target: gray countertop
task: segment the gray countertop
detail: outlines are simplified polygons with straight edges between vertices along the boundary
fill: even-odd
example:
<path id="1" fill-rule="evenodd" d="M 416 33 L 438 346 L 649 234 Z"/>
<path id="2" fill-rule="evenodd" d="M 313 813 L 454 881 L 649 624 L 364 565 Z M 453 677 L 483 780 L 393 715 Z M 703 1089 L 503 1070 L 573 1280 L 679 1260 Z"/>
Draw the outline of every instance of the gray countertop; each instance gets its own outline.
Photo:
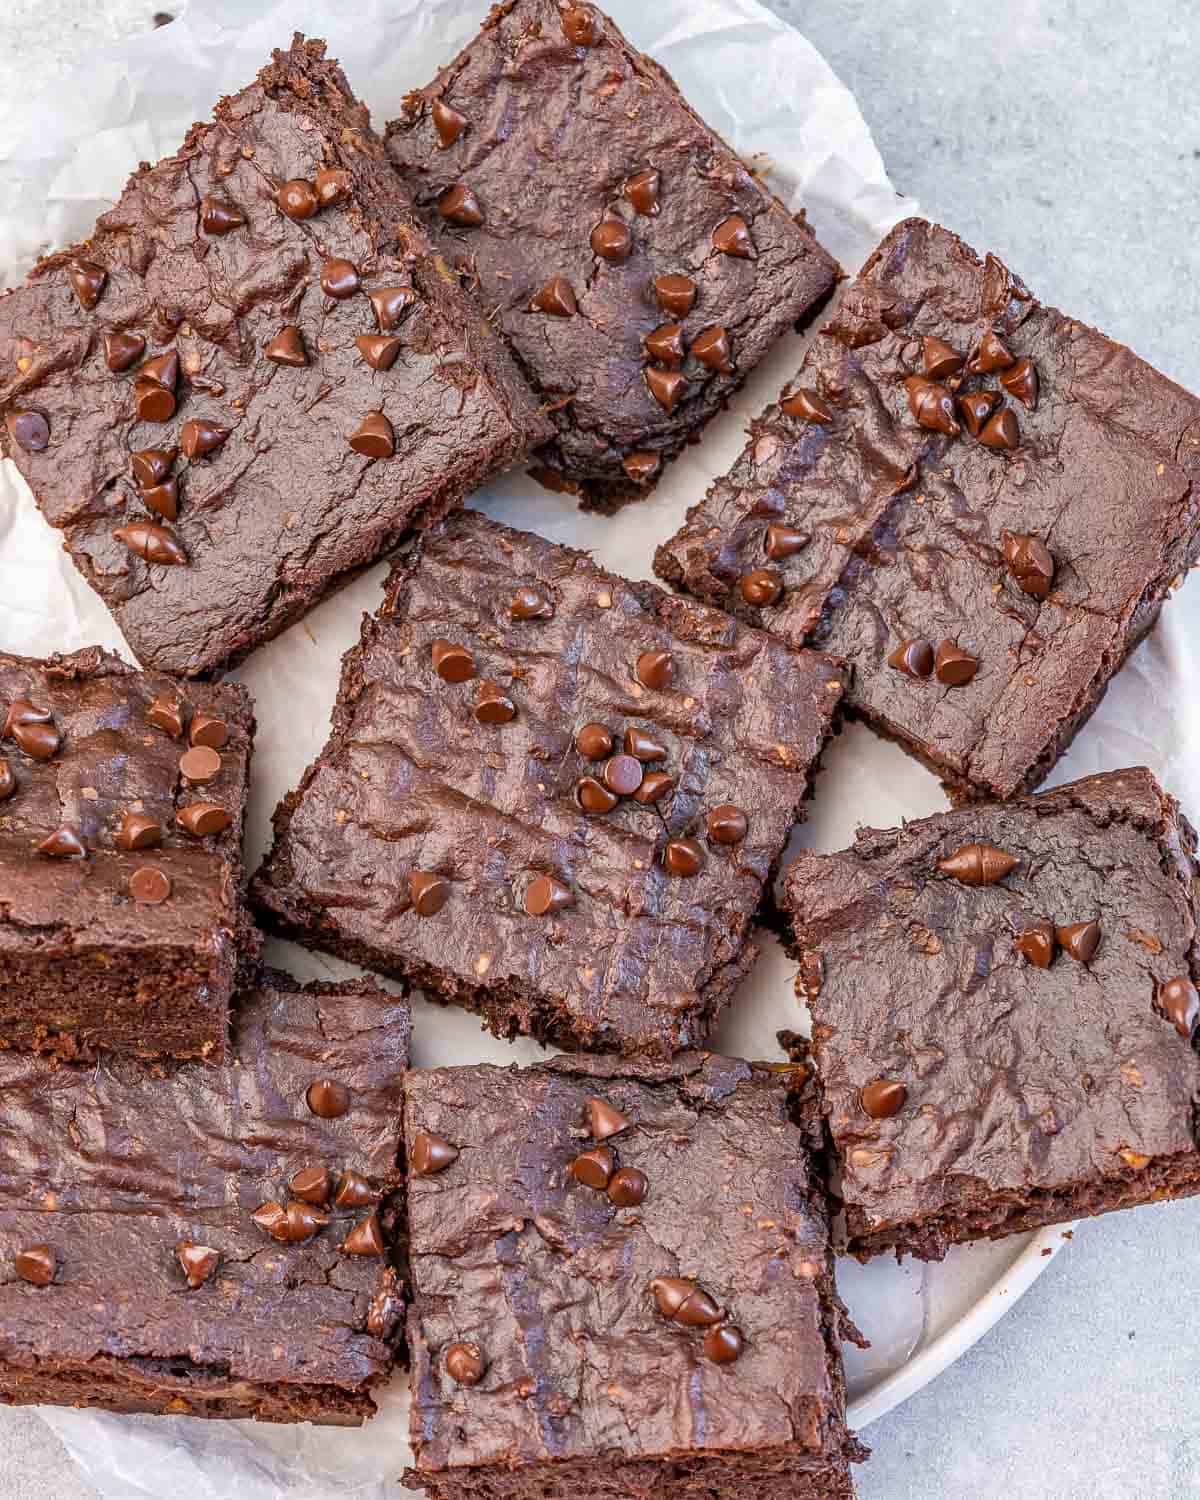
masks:
<path id="1" fill-rule="evenodd" d="M 896 186 L 979 248 L 995 250 L 1045 298 L 1124 341 L 1181 383 L 1200 390 L 1200 244 L 1194 207 L 1200 187 L 1200 99 L 1195 82 L 1196 11 L 1186 0 L 992 0 L 767 0 L 811 38 L 856 93 Z M 1192 1325 L 1193 1293 L 1200 1293 L 1200 1201 L 1115 1215 L 1086 1225 L 1027 1295 L 980 1344 L 920 1394 L 864 1432 L 875 1455 L 858 1476 L 860 1500 L 1167 1500 L 1200 1495 L 1200 1342 Z M 140 0 L 0 0 L 0 101 L 19 101 L 88 47 L 150 24 L 156 6 Z M 87 1500 L 92 1492 L 39 1419 L 27 1411 L 0 1412 L 0 1494 L 8 1500 Z"/>

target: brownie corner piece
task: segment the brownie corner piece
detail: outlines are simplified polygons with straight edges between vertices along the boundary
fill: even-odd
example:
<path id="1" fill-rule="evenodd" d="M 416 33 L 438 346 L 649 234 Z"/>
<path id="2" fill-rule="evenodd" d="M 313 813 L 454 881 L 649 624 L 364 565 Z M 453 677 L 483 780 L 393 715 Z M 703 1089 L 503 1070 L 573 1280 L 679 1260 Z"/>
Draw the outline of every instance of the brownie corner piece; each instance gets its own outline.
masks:
<path id="1" fill-rule="evenodd" d="M 323 44 L 296 38 L 247 89 L 219 103 L 210 122 L 193 126 L 179 152 L 137 172 L 86 242 L 45 258 L 21 287 L 0 298 L 0 439 L 83 576 L 101 596 L 143 664 L 186 677 L 214 675 L 296 620 L 329 589 L 393 545 L 410 527 L 433 521 L 491 474 L 516 463 L 551 430 L 503 345 L 480 317 L 423 233 L 380 141 Z"/>
<path id="2" fill-rule="evenodd" d="M 709 1054 L 684 1053 L 664 1064 L 564 1056 L 530 1069 L 477 1066 L 412 1071 L 405 1082 L 404 1133 L 408 1169 L 411 1290 L 408 1329 L 415 1466 L 404 1478 L 438 1500 L 548 1500 L 561 1495 L 686 1497 L 703 1494 L 717 1500 L 853 1500 L 850 1465 L 866 1455 L 846 1426 L 841 1340 L 852 1336 L 835 1289 L 825 1184 L 805 1131 L 792 1122 L 787 1079 L 775 1070 Z"/>
<path id="3" fill-rule="evenodd" d="M 555 434 L 536 456 L 536 474 L 552 487 L 579 495 L 585 508 L 610 511 L 649 492 L 667 463 L 701 432 L 782 333 L 814 316 L 833 290 L 839 269 L 809 231 L 698 116 L 663 69 L 632 46 L 610 18 L 594 6 L 546 0 L 511 0 L 492 9 L 476 38 L 424 89 L 409 96 L 403 116 L 387 128 L 388 149 L 434 237 L 479 293 L 554 420 Z"/>
<path id="4" fill-rule="evenodd" d="M 911 219 L 891 232 L 843 295 L 786 392 L 753 425 L 745 451 L 656 556 L 658 575 L 773 632 L 838 654 L 854 668 L 846 707 L 930 765 L 956 800 L 1004 798 L 1035 788 L 1055 763 L 1200 551 L 1200 402 L 1117 343 L 1039 301 L 996 256 L 979 257 L 948 229 Z M 774 577 L 769 589 L 758 578 L 765 566 Z"/>
<path id="5" fill-rule="evenodd" d="M 854 847 L 836 855 L 803 854 L 786 873 L 784 897 L 813 1023 L 814 1054 L 841 1180 L 849 1251 L 863 1257 L 890 1250 L 936 1260 L 954 1243 L 1004 1235 L 1106 1211 L 1200 1193 L 1196 1122 L 1200 1061 L 1196 1054 L 1198 882 L 1193 831 L 1147 769 L 1135 768 L 1091 777 L 1003 804 L 976 804 L 889 830 L 862 830 Z"/>
<path id="6" fill-rule="evenodd" d="M 0 1045 L 78 1059 L 108 1051 L 150 1058 L 222 1057 L 227 1039 L 230 995 L 257 955 L 257 934 L 243 905 L 242 831 L 254 727 L 251 699 L 239 684 L 184 684 L 156 672 L 141 673 L 98 647 L 38 660 L 0 652 Z"/>
<path id="7" fill-rule="evenodd" d="M 384 606 L 345 661 L 329 743 L 275 814 L 275 846 L 252 883 L 252 897 L 265 923 L 285 936 L 411 981 L 436 998 L 474 1010 L 499 1035 L 528 1034 L 575 1049 L 658 1054 L 701 1043 L 756 956 L 749 927 L 809 789 L 809 778 L 836 719 L 844 682 L 840 664 L 747 629 L 722 612 L 607 573 L 582 554 L 463 510 L 412 541 L 393 568 Z"/>

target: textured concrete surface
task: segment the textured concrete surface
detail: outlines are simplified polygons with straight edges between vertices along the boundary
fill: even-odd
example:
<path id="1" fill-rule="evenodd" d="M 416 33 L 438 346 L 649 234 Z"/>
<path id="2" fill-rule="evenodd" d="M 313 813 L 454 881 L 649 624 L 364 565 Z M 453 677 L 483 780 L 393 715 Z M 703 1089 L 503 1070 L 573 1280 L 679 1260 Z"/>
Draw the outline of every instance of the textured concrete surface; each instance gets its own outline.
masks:
<path id="1" fill-rule="evenodd" d="M 818 45 L 857 94 L 897 186 L 976 245 L 997 251 L 1043 295 L 1125 341 L 1183 383 L 1200 389 L 1200 245 L 1193 208 L 1200 185 L 1200 108 L 1194 83 L 1194 51 L 1200 20 L 1187 0 L 1144 0 L 1136 7 L 1110 0 L 942 0 L 772 0 Z M 1200 1495 L 1200 1350 L 1191 1315 L 1200 1292 L 1199 1203 L 1160 1207 L 1093 1223 L 989 1336 L 931 1386 L 865 1432 L 875 1456 L 859 1478 L 861 1500 L 1177 1500 Z M 31 89 L 90 46 L 149 23 L 158 6 L 138 0 L 0 0 L 0 120 Z M 0 1412 L 0 1495 L 7 1500 L 86 1500 L 92 1493 L 35 1415 Z"/>

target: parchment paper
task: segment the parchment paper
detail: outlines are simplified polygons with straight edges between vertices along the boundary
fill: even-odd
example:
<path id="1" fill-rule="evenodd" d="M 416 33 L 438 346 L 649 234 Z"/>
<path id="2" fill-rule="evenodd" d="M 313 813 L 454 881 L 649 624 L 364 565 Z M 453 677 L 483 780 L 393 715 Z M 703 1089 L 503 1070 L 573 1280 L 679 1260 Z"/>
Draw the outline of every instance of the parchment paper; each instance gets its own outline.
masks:
<path id="1" fill-rule="evenodd" d="M 379 126 L 472 35 L 483 13 L 483 0 L 280 0 L 193 0 L 174 24 L 86 58 L 67 81 L 20 111 L 22 135 L 0 164 L 0 283 L 17 281 L 37 253 L 85 235 L 135 165 L 175 150 L 190 122 L 207 116 L 216 97 L 241 88 L 294 29 L 326 37 Z M 891 224 L 917 208 L 896 196 L 854 99 L 808 42 L 752 0 L 609 0 L 606 7 L 630 37 L 667 67 L 702 114 L 744 155 L 769 157 L 775 190 L 797 206 L 803 202 L 822 241 L 853 271 Z M 43 1412 L 102 1495 L 118 1500 L 144 1496 L 215 1500 L 377 1500 L 406 1493 L 395 1478 L 408 1462 L 403 1377 L 379 1394 L 381 1414 L 359 1431 L 117 1416 L 43 1408 Z M 246 853 L 252 867 L 265 847 L 271 810 L 324 742 L 341 654 L 356 640 L 360 615 L 377 607 L 381 565 L 254 656 L 236 673 L 256 695 L 259 725 Z M 472 501 L 507 522 L 592 550 L 601 562 L 631 577 L 649 577 L 653 547 L 677 528 L 685 509 L 738 454 L 746 419 L 770 399 L 796 367 L 804 345 L 790 337 L 753 377 L 737 402 L 671 470 L 653 498 L 611 519 L 586 517 L 518 474 L 489 486 Z M 1194 712 L 1187 698 L 1200 597 L 1194 586 L 1169 608 L 1157 635 L 1136 654 L 1056 778 L 1145 761 L 1184 799 L 1200 809 Z M 100 641 L 131 656 L 104 608 L 75 572 L 11 464 L 0 465 L 0 645 L 34 655 Z M 846 1353 L 852 1396 L 902 1365 L 920 1339 L 996 1280 L 995 1258 L 972 1247 L 935 1268 L 901 1268 L 887 1261 L 841 1269 L 841 1288 L 874 1347 Z M 794 842 L 828 850 L 843 847 L 861 822 L 884 826 L 945 806 L 937 782 L 912 761 L 860 728 L 851 728 L 828 755 L 811 818 Z M 771 939 L 763 938 L 764 954 L 715 1042 L 743 1056 L 777 1057 L 776 1030 L 804 1022 L 793 995 L 791 966 Z M 497 1043 L 463 1012 L 431 1007 L 416 999 L 414 1059 L 421 1065 L 479 1060 L 531 1061 L 542 1054 L 531 1042 Z M 282 943 L 269 956 L 304 977 L 342 973 L 345 967 Z"/>

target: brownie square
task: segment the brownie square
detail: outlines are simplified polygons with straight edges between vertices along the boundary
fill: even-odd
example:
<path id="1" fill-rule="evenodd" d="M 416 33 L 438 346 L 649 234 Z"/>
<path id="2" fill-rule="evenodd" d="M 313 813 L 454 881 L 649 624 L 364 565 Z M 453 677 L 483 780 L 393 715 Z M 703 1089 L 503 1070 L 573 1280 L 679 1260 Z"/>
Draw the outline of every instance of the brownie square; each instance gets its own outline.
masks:
<path id="1" fill-rule="evenodd" d="M 938 1259 L 950 1245 L 1200 1191 L 1196 1127 L 1200 1064 L 1193 1046 L 1198 1009 L 1197 886 L 1194 833 L 1147 769 L 1101 774 L 1007 804 L 976 805 L 884 831 L 863 829 L 852 849 L 830 856 L 804 854 L 786 873 L 784 899 L 794 925 L 801 988 L 813 1014 L 813 1046 L 841 1182 L 849 1250 L 863 1258 L 887 1249 Z"/>
<path id="2" fill-rule="evenodd" d="M 239 964 L 254 960 L 258 938 L 243 905 L 242 829 L 254 724 L 250 695 L 238 684 L 186 684 L 157 673 L 140 673 L 97 646 L 39 661 L 0 652 L 0 1046 L 38 1049 L 65 1058 L 91 1057 L 101 1050 L 147 1057 L 221 1057 L 226 1043 L 229 1003 Z"/>
<path id="3" fill-rule="evenodd" d="M 321 595 L 388 548 L 411 526 L 431 521 L 550 431 L 501 343 L 482 322 L 412 217 L 409 201 L 339 67 L 323 57 L 323 44 L 298 38 L 240 94 L 218 103 L 212 123 L 193 126 L 179 153 L 138 171 L 87 242 L 43 259 L 24 287 L 0 299 L 0 407 L 5 445 L 82 574 L 106 602 L 142 664 L 185 676 L 207 675 L 230 665 L 300 617 Z"/>
<path id="4" fill-rule="evenodd" d="M 1200 403 L 1123 348 L 1035 299 L 995 256 L 981 260 L 948 230 L 912 219 L 886 237 L 811 348 L 789 393 L 752 425 L 748 446 L 655 558 L 659 576 L 785 637 L 833 651 L 853 664 L 847 707 L 931 765 L 957 800 L 1009 796 L 1037 785 L 1065 749 L 1200 548 Z"/>
<path id="5" fill-rule="evenodd" d="M 522 1033 L 585 1050 L 662 1054 L 703 1040 L 757 955 L 749 927 L 802 803 L 842 694 L 842 669 L 826 656 L 799 652 L 714 610 L 604 572 L 585 555 L 462 511 L 412 542 L 395 565 L 381 614 L 365 621 L 361 643 L 345 657 L 330 741 L 275 814 L 275 846 L 253 881 L 252 896 L 264 921 L 281 935 L 413 982 L 434 998 L 475 1009 L 499 1036 Z"/>
<path id="6" fill-rule="evenodd" d="M 258 988 L 241 994 L 232 1058 L 224 1065 L 186 1064 L 163 1079 L 123 1060 L 88 1070 L 15 1055 L 0 1057 L 6 1128 L 0 1139 L 0 1402 L 106 1407 L 113 1411 L 356 1425 L 375 1411 L 370 1390 L 390 1369 L 401 1336 L 402 1287 L 395 1267 L 400 1111 L 410 1023 L 406 1004 L 364 982 L 300 986 L 283 974 L 267 972 Z"/>
<path id="7" fill-rule="evenodd" d="M 404 1136 L 409 1168 L 411 1437 L 417 1461 L 404 1482 L 423 1485 L 433 1500 L 527 1500 L 567 1496 L 798 1500 L 853 1497 L 848 1463 L 865 1456 L 846 1427 L 840 1340 L 854 1336 L 835 1289 L 824 1186 L 812 1152 L 812 1128 L 792 1118 L 786 1073 L 709 1054 L 689 1053 L 658 1065 L 564 1057 L 528 1070 L 482 1066 L 413 1071 L 405 1083 Z"/>
<path id="8" fill-rule="evenodd" d="M 811 317 L 831 293 L 839 270 L 809 232 L 690 107 L 664 69 L 632 47 L 610 18 L 591 5 L 544 0 L 508 0 L 492 8 L 477 38 L 424 89 L 409 96 L 404 116 L 387 128 L 387 146 L 431 232 L 477 295 L 555 420 L 554 439 L 537 454 L 535 473 L 552 487 L 578 494 L 586 508 L 608 511 L 646 494 L 671 461 L 720 409 L 781 334 Z"/>

